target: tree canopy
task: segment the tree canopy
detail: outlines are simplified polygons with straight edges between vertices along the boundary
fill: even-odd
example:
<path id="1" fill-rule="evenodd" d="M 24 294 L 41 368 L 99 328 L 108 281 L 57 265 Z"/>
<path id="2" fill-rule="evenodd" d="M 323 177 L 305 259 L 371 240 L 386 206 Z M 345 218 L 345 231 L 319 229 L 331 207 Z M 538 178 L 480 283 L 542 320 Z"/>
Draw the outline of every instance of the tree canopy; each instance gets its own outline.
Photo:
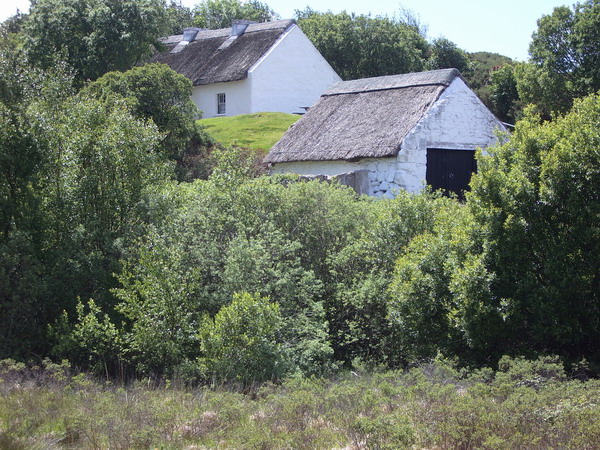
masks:
<path id="1" fill-rule="evenodd" d="M 496 365 L 503 354 L 535 356 L 552 352 L 572 364 L 584 358 L 600 374 L 600 207 L 600 95 L 588 92 L 598 89 L 598 2 L 590 0 L 541 18 L 531 46 L 532 62 L 515 64 L 495 54 L 472 55 L 471 61 L 448 39 L 426 40 L 424 29 L 410 14 L 396 18 L 305 10 L 297 13 L 301 27 L 344 79 L 456 66 L 487 90 L 501 118 L 519 120 L 521 102 L 530 101 L 538 108 L 526 108 L 512 135 L 503 135 L 500 144 L 477 154 L 478 168 L 465 203 L 426 191 L 415 195 L 400 191 L 395 199 L 367 199 L 336 183 L 302 182 L 295 176 L 255 177 L 241 150 L 223 148 L 208 155 L 200 149 L 212 142 L 199 128 L 189 80 L 161 64 L 129 67 L 146 56 L 159 35 L 190 22 L 190 12 L 157 0 L 37 0 L 28 18 L 19 17 L 0 28 L 0 357 L 27 359 L 34 355 L 67 358 L 80 367 L 110 376 L 119 370 L 156 377 L 182 376 L 186 380 L 236 380 L 247 384 L 291 374 L 323 375 L 343 366 L 362 364 L 401 367 L 441 354 L 468 366 Z M 209 27 L 229 26 L 232 18 L 271 19 L 274 13 L 265 3 L 228 0 L 207 0 L 196 10 Z"/>
<path id="2" fill-rule="evenodd" d="M 298 23 L 302 30 L 341 77 L 346 80 L 419 71 L 424 69 L 428 53 L 428 44 L 425 38 L 414 25 L 408 24 L 397 19 L 379 16 L 360 15 L 344 12 L 337 14 L 331 12 L 321 13 L 308 9 L 304 11 L 297 11 Z"/>
<path id="3" fill-rule="evenodd" d="M 265 22 L 275 20 L 279 17 L 268 5 L 257 0 L 204 0 L 194 7 L 194 24 L 200 28 L 217 29 L 230 27 L 233 20 L 242 19 L 258 22 Z"/>
<path id="4" fill-rule="evenodd" d="M 565 112 L 571 107 L 574 98 L 582 97 L 600 90 L 600 3 L 596 0 L 587 0 L 576 4 L 571 8 L 564 6 L 555 8 L 552 14 L 543 16 L 538 21 L 538 27 L 533 35 L 529 50 L 531 58 L 531 65 L 525 67 L 519 74 L 519 94 L 526 103 L 537 104 L 544 116 L 549 117 L 552 111 Z"/>
<path id="5" fill-rule="evenodd" d="M 75 71 L 75 75 L 80 81 L 94 80 L 109 71 L 129 69 L 133 64 L 140 62 L 151 54 L 158 44 L 158 38 L 166 34 L 168 24 L 164 0 L 38 0 L 32 4 L 31 10 L 24 26 L 24 46 L 31 63 L 43 69 L 50 68 L 58 60 L 65 60 Z"/>
<path id="6" fill-rule="evenodd" d="M 177 162 L 178 178 L 189 179 L 201 176 L 207 177 L 207 173 L 189 166 L 190 159 L 200 154 L 215 143 L 204 133 L 197 122 L 202 115 L 191 99 L 192 89 L 191 82 L 185 77 L 175 72 L 164 64 L 147 64 L 124 72 L 109 72 L 82 89 L 78 95 L 82 98 L 93 98 L 106 102 L 115 102 L 124 101 L 133 115 L 140 120 L 151 120 L 162 134 L 161 147 L 165 157 Z"/>
<path id="7" fill-rule="evenodd" d="M 431 70 L 449 68 L 456 68 L 462 73 L 466 73 L 470 66 L 467 54 L 456 46 L 452 41 L 442 37 L 440 38 L 434 39 L 431 45 L 429 58 L 427 62 L 427 68 Z"/>

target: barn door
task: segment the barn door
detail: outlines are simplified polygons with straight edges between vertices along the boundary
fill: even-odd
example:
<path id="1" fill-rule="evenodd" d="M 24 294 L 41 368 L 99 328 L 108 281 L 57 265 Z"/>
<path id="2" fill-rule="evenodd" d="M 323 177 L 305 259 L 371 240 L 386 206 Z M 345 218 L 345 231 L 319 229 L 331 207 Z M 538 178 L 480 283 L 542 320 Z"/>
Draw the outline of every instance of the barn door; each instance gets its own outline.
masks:
<path id="1" fill-rule="evenodd" d="M 434 190 L 443 189 L 446 193 L 451 192 L 456 193 L 461 200 L 464 199 L 464 191 L 469 191 L 469 183 L 472 173 L 476 171 L 475 151 L 471 150 L 427 149 L 427 158 L 426 181 Z"/>

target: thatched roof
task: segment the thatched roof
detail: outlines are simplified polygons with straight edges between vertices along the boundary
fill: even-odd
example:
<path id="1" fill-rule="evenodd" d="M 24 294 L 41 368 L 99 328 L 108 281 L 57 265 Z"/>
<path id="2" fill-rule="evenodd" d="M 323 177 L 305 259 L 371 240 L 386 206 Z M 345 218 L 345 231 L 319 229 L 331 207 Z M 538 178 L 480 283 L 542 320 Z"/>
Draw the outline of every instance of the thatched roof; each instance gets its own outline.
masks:
<path id="1" fill-rule="evenodd" d="M 274 163 L 298 161 L 347 160 L 395 156 L 400 149 L 403 140 L 436 101 L 445 89 L 460 73 L 454 68 L 433 71 L 363 79 L 337 83 L 321 96 L 320 100 L 295 124 L 271 150 L 265 159 L 266 163 Z"/>
<path id="2" fill-rule="evenodd" d="M 171 36 L 162 40 L 167 49 L 162 53 L 154 56 L 150 61 L 167 64 L 174 70 L 190 79 L 195 86 L 221 82 L 236 81 L 246 78 L 249 70 L 275 43 L 296 21 L 290 20 L 280 20 L 271 22 L 249 25 L 243 34 L 234 39 L 229 39 L 231 28 L 215 30 L 200 30 L 194 40 L 179 51 L 171 52 L 182 41 L 183 35 Z"/>

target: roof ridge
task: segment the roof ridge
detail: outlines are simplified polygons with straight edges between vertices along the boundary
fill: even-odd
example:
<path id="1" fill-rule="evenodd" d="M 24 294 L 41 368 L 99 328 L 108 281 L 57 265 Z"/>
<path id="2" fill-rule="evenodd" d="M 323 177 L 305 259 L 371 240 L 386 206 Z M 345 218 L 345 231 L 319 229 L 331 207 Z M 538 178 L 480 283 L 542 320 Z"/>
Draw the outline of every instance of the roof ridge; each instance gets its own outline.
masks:
<path id="1" fill-rule="evenodd" d="M 372 92 L 378 92 L 383 91 L 403 89 L 419 87 L 436 86 L 450 86 L 446 83 L 440 82 L 430 83 L 426 83 L 406 85 L 399 86 L 393 87 L 377 88 L 367 89 L 359 91 L 358 90 L 354 91 L 334 92 L 330 93 L 326 92 L 321 96 L 326 97 L 340 95 L 356 94 Z"/>
<path id="2" fill-rule="evenodd" d="M 247 33 L 263 31 L 271 29 L 276 29 L 281 28 L 286 29 L 297 22 L 295 19 L 281 19 L 279 20 L 265 22 L 261 22 L 249 24 L 244 34 Z M 218 37 L 219 35 L 228 36 L 231 30 L 231 27 L 224 27 L 226 28 L 210 29 L 202 28 L 195 37 L 194 41 L 202 39 L 203 35 L 207 37 Z M 160 38 L 161 41 L 166 44 L 172 43 L 173 44 L 183 40 L 183 34 L 179 34 L 171 35 Z M 276 26 L 277 24 L 281 24 L 281 26 Z"/>
<path id="3" fill-rule="evenodd" d="M 366 78 L 344 81 L 337 83 L 328 89 L 322 96 L 326 96 L 370 92 L 424 86 L 440 85 L 449 86 L 456 77 L 463 78 L 457 69 L 451 68 L 449 69 L 440 69 L 431 71 L 415 72 L 400 74 Z"/>

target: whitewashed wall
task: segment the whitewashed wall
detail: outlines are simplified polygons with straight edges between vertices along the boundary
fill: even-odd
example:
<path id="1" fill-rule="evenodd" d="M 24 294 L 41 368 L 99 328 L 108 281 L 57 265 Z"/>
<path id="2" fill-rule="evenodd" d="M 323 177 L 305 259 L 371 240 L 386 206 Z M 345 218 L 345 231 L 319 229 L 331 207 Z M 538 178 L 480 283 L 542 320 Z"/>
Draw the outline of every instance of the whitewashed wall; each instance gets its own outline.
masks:
<path id="1" fill-rule="evenodd" d="M 293 25 L 249 71 L 247 79 L 231 82 L 198 86 L 193 89 L 192 99 L 203 112 L 203 118 L 217 117 L 217 94 L 226 93 L 226 116 L 262 112 L 304 113 L 306 107 L 312 106 L 329 86 L 341 80 L 340 78 L 297 25 Z"/>
<path id="2" fill-rule="evenodd" d="M 271 112 L 302 113 L 306 111 L 302 108 L 312 106 L 329 86 L 342 80 L 331 67 L 297 25 L 293 25 L 249 71 L 248 78 L 251 88 L 251 112 Z"/>
<path id="3" fill-rule="evenodd" d="M 461 79 L 456 78 L 440 97 L 436 103 L 404 140 L 402 148 L 397 157 L 373 159 L 366 159 L 353 163 L 342 161 L 318 161 L 279 163 L 272 166 L 272 173 L 297 173 L 301 175 L 335 175 L 356 170 L 365 169 L 369 171 L 369 179 L 371 187 L 370 195 L 381 197 L 392 197 L 401 189 L 415 192 L 420 190 L 425 186 L 426 172 L 426 157 L 428 148 L 452 149 L 458 151 L 489 147 L 496 142 L 495 129 L 506 129 Z"/>
<path id="4" fill-rule="evenodd" d="M 405 138 L 402 144 L 402 148 L 397 157 L 397 173 L 395 179 L 395 183 L 402 188 L 413 192 L 419 190 L 423 187 L 426 174 L 426 162 L 427 148 L 449 149 L 458 151 L 463 150 L 474 150 L 478 148 L 485 148 L 497 142 L 496 130 L 506 130 L 502 124 L 489 110 L 466 84 L 460 78 L 456 78 L 442 94 L 436 103 Z"/>
<path id="5" fill-rule="evenodd" d="M 248 113 L 250 110 L 251 98 L 247 80 L 238 81 L 223 83 L 217 83 L 194 87 L 192 94 L 192 99 L 194 102 L 203 113 L 202 117 L 205 118 L 217 117 L 217 95 L 220 93 L 226 93 L 226 112 L 225 116 L 230 116 Z"/>
<path id="6" fill-rule="evenodd" d="M 359 170 L 368 170 L 369 174 L 370 190 L 369 195 L 378 196 L 384 196 L 390 198 L 394 197 L 396 192 L 401 188 L 394 182 L 398 169 L 397 158 L 393 157 L 381 158 L 364 159 L 354 163 L 345 161 L 309 161 L 282 163 L 274 164 L 270 172 L 274 174 L 291 173 L 302 175 L 325 175 L 332 176 L 354 171 Z"/>

